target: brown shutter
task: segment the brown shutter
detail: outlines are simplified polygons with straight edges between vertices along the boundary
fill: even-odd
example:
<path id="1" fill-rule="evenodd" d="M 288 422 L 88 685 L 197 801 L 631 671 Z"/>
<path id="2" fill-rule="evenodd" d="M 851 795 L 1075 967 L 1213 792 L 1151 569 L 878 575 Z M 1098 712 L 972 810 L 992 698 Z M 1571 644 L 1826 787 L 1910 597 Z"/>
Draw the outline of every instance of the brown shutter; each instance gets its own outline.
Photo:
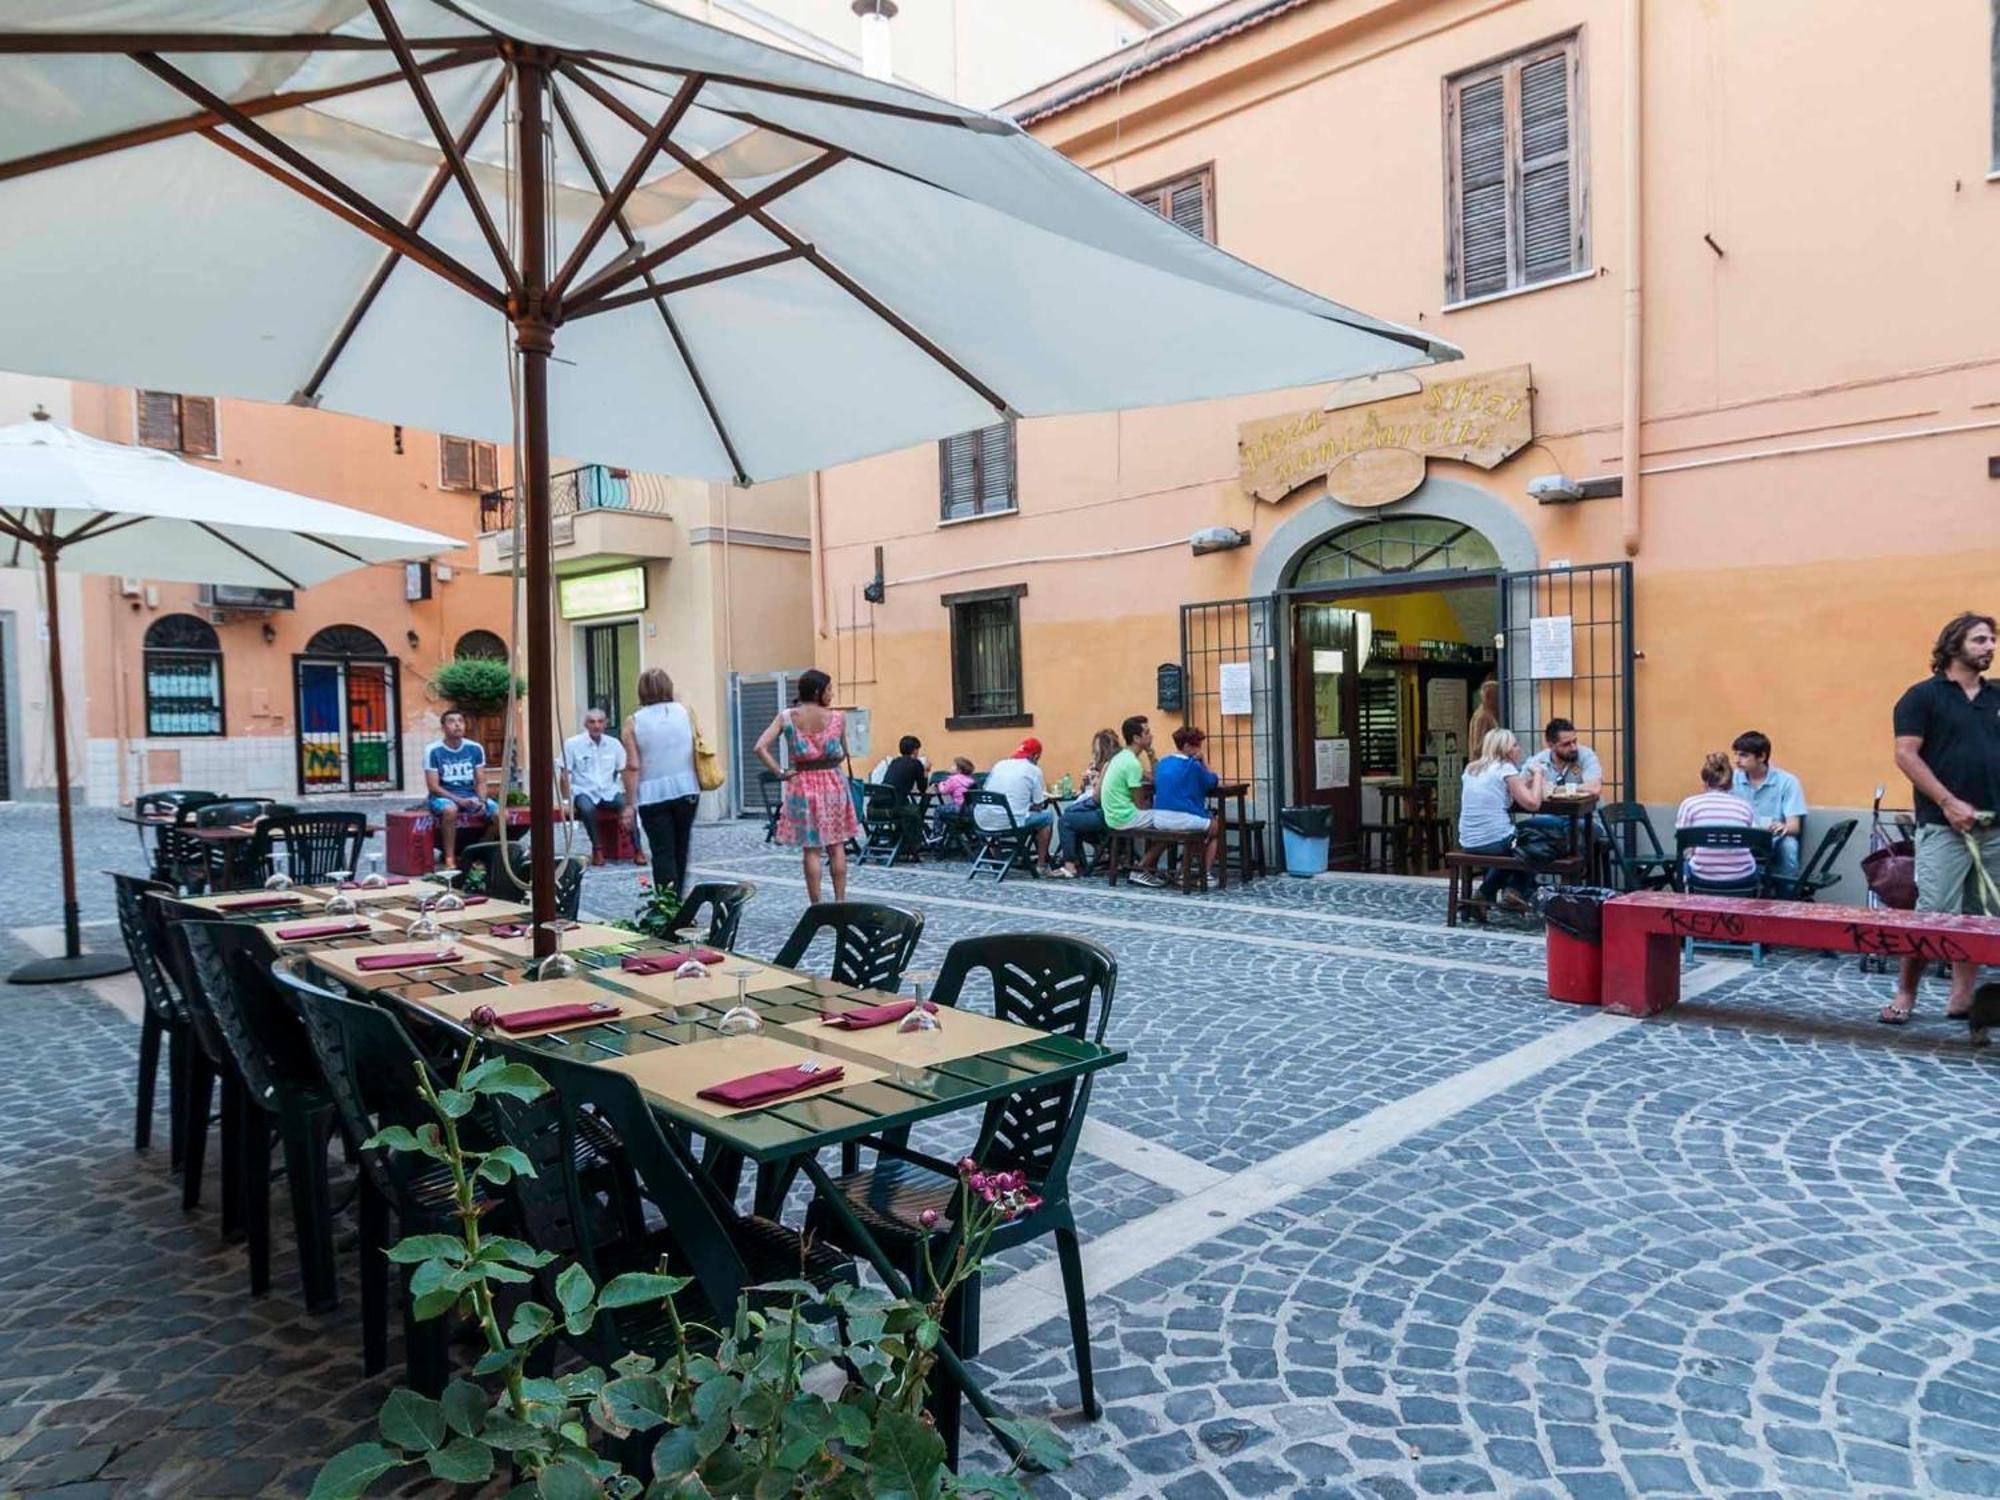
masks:
<path id="1" fill-rule="evenodd" d="M 977 435 L 980 450 L 979 465 L 977 511 L 982 514 L 1012 510 L 1015 505 L 1015 463 L 1013 423 L 1005 421 L 981 430 Z"/>
<path id="2" fill-rule="evenodd" d="M 1528 63 L 1520 73 L 1521 150 L 1520 223 L 1523 280 L 1528 283 L 1568 274 L 1577 267 L 1578 248 L 1571 198 L 1571 131 L 1568 80 L 1570 58 L 1566 51 Z"/>
<path id="3" fill-rule="evenodd" d="M 1213 239 L 1209 227 L 1207 181 L 1205 175 L 1174 187 L 1168 195 L 1167 217 L 1178 226 L 1202 239 Z"/>
<path id="4" fill-rule="evenodd" d="M 977 432 L 957 434 L 940 442 L 941 509 L 944 520 L 962 518 L 976 513 L 979 436 Z"/>
<path id="5" fill-rule="evenodd" d="M 181 446 L 180 400 L 174 393 L 141 390 L 137 395 L 138 444 L 177 452 Z"/>
<path id="6" fill-rule="evenodd" d="M 1506 111 L 1506 80 L 1500 73 L 1463 85 L 1457 92 L 1457 159 L 1460 221 L 1457 299 L 1471 298 L 1506 289 L 1509 283 Z"/>
<path id="7" fill-rule="evenodd" d="M 440 436 L 440 486 L 445 489 L 464 490 L 473 488 L 475 476 L 472 445 L 468 440 L 449 436 Z"/>
<path id="8" fill-rule="evenodd" d="M 180 400 L 181 434 L 180 450 L 187 454 L 212 458 L 218 455 L 218 434 L 216 404 L 213 398 L 184 396 Z"/>
<path id="9" fill-rule="evenodd" d="M 494 444 L 487 443 L 473 443 L 475 487 L 482 492 L 498 489 L 497 449 Z"/>

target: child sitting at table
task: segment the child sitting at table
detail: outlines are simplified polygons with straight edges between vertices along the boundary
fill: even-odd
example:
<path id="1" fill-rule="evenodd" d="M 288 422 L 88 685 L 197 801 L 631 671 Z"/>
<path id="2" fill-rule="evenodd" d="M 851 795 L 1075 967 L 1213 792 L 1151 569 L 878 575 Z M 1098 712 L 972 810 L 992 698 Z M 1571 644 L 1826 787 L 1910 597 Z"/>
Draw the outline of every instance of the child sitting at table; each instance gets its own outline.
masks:
<path id="1" fill-rule="evenodd" d="M 961 755 L 954 758 L 952 772 L 939 783 L 937 792 L 941 808 L 954 813 L 962 809 L 966 794 L 974 785 L 975 766 L 971 759 Z"/>

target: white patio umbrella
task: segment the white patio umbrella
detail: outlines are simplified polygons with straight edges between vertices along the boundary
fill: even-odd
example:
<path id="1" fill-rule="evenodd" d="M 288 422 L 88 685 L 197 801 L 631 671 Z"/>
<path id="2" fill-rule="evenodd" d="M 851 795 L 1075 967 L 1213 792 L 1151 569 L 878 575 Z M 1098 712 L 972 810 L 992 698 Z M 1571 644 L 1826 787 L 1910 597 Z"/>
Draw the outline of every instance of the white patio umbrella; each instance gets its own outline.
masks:
<path id="1" fill-rule="evenodd" d="M 1 359 L 12 368 L 172 390 L 286 400 L 517 444 L 524 467 L 527 677 L 551 681 L 548 461 L 552 426 L 562 452 L 629 466 L 744 483 L 830 465 L 1013 417 L 1159 404 L 1319 382 L 1456 356 L 1449 344 L 1332 303 L 1231 257 L 1126 198 L 1004 120 L 748 41 L 636 0 L 10 0 L 0 7 L 0 211 Z M 552 916 L 553 703 L 529 714 L 535 918 Z"/>
<path id="2" fill-rule="evenodd" d="M 65 953 L 18 968 L 8 978 L 21 984 L 72 981 L 120 972 L 130 966 L 122 954 L 82 952 L 76 898 L 66 713 L 57 582 L 58 571 L 301 590 L 358 567 L 426 558 L 463 545 L 451 538 L 364 512 L 204 469 L 163 451 L 101 441 L 42 419 L 0 429 L 0 565 L 41 568 L 48 613 L 49 709 L 53 736 L 63 876 Z"/>

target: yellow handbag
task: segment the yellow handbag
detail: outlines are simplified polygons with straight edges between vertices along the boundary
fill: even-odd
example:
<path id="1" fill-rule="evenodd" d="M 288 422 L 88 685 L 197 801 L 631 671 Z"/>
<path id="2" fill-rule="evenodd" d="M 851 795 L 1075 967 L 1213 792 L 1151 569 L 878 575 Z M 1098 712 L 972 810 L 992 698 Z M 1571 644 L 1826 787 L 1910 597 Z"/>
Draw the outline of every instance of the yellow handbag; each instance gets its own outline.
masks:
<path id="1" fill-rule="evenodd" d="M 697 782 L 702 791 L 712 791 L 721 787 L 726 780 L 716 751 L 703 732 L 691 706 L 683 704 L 687 709 L 693 734 L 694 760 Z"/>

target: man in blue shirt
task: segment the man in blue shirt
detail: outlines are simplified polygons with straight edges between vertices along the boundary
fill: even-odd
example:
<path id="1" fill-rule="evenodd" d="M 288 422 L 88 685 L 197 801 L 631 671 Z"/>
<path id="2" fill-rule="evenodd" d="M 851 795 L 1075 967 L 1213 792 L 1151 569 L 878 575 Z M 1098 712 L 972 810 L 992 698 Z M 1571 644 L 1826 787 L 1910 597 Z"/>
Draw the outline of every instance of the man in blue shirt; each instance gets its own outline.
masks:
<path id="1" fill-rule="evenodd" d="M 1762 732 L 1751 730 L 1738 735 L 1732 744 L 1736 768 L 1731 789 L 1734 795 L 1751 804 L 1756 826 L 1773 833 L 1772 873 L 1781 878 L 1796 878 L 1800 869 L 1800 834 L 1808 809 L 1798 777 L 1770 764 L 1771 742 Z"/>
<path id="2" fill-rule="evenodd" d="M 479 796 L 478 774 L 486 759 L 482 745 L 465 739 L 465 715 L 452 709 L 444 714 L 441 723 L 443 738 L 426 748 L 424 763 L 430 810 L 440 818 L 445 867 L 455 867 L 456 834 L 460 820 L 477 821 L 498 816 L 497 802 Z"/>

